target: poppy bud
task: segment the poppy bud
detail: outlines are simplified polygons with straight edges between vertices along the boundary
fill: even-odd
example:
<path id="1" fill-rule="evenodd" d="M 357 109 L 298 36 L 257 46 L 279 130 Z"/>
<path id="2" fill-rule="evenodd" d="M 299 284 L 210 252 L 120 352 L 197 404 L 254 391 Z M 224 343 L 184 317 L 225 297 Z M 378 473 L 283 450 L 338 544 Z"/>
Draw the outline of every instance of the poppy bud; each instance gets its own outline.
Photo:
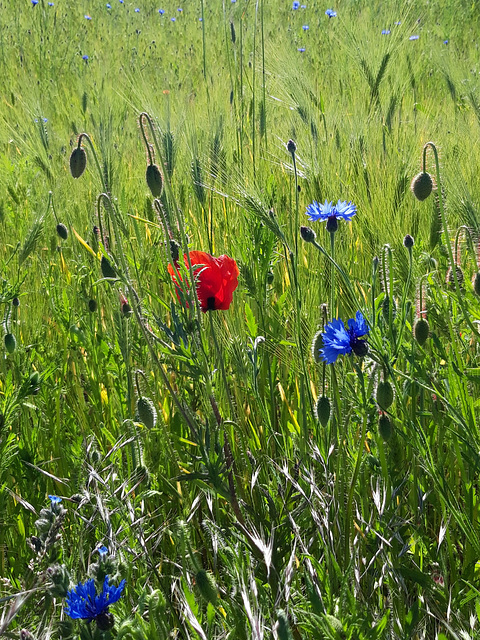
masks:
<path id="1" fill-rule="evenodd" d="M 391 384 L 388 380 L 378 382 L 376 397 L 376 401 L 381 410 L 386 410 L 392 405 L 394 398 L 394 392 L 393 388 Z"/>
<path id="2" fill-rule="evenodd" d="M 405 248 L 410 249 L 414 246 L 414 240 L 412 236 L 408 234 L 404 237 L 403 243 L 405 247 Z"/>
<path id="3" fill-rule="evenodd" d="M 84 172 L 86 167 L 87 161 L 87 157 L 86 152 L 84 148 L 78 145 L 73 151 L 70 157 L 70 171 L 73 178 L 79 178 Z"/>
<path id="4" fill-rule="evenodd" d="M 157 418 L 157 413 L 154 404 L 150 398 L 146 397 L 139 397 L 137 401 L 137 405 L 136 407 L 139 419 L 148 429 L 152 429 L 155 426 Z"/>
<path id="5" fill-rule="evenodd" d="M 464 281 L 464 276 L 463 271 L 457 264 L 455 268 L 458 284 L 461 290 L 463 289 Z M 454 276 L 451 267 L 449 267 L 446 277 L 446 282 L 449 287 L 454 288 Z"/>
<path id="6" fill-rule="evenodd" d="M 213 575 L 203 569 L 202 569 L 197 572 L 195 577 L 197 586 L 202 596 L 205 600 L 213 605 L 217 604 L 218 596 L 217 587 Z"/>
<path id="7" fill-rule="evenodd" d="M 66 226 L 62 223 L 58 223 L 60 224 L 57 224 L 56 229 L 58 235 L 61 239 L 66 240 L 68 237 L 68 230 Z"/>
<path id="8" fill-rule="evenodd" d="M 88 303 L 88 307 L 90 312 L 93 313 L 97 310 L 97 304 L 96 300 L 92 299 L 90 299 Z"/>
<path id="9" fill-rule="evenodd" d="M 392 424 L 390 419 L 388 415 L 382 414 L 379 419 L 378 425 L 379 433 L 383 440 L 388 442 L 392 435 Z"/>
<path id="10" fill-rule="evenodd" d="M 163 188 L 163 178 L 160 170 L 157 165 L 153 164 L 149 164 L 147 168 L 146 175 L 146 181 L 149 188 L 154 198 L 160 198 Z"/>
<path id="11" fill-rule="evenodd" d="M 414 336 L 419 345 L 423 346 L 427 339 L 429 335 L 429 325 L 428 321 L 424 318 L 419 318 L 416 322 L 414 326 Z"/>
<path id="12" fill-rule="evenodd" d="M 286 613 L 282 609 L 277 612 L 277 625 L 276 629 L 279 640 L 293 640 L 292 634 Z"/>
<path id="13" fill-rule="evenodd" d="M 11 354 L 15 351 L 16 347 L 16 340 L 13 334 L 11 333 L 7 333 L 4 338 L 4 342 L 7 352 Z"/>
<path id="14" fill-rule="evenodd" d="M 476 295 L 480 296 L 480 271 L 476 273 L 473 280 L 473 288 Z"/>
<path id="15" fill-rule="evenodd" d="M 411 184 L 411 189 L 414 195 L 419 201 L 423 201 L 431 194 L 433 186 L 432 178 L 430 174 L 426 172 L 421 172 L 414 177 Z"/>
<path id="16" fill-rule="evenodd" d="M 180 246 L 179 244 L 176 240 L 172 239 L 170 241 L 170 251 L 172 260 L 174 263 L 178 262 L 179 258 L 179 252 Z"/>
<path id="17" fill-rule="evenodd" d="M 121 305 L 121 310 L 124 317 L 127 318 L 131 317 L 133 313 L 133 311 L 131 307 L 128 302 L 128 300 Z"/>
<path id="18" fill-rule="evenodd" d="M 319 396 L 315 409 L 316 416 L 321 425 L 324 427 L 327 425 L 330 418 L 331 408 L 330 401 L 327 396 L 321 395 L 323 396 Z"/>
<path id="19" fill-rule="evenodd" d="M 296 144 L 291 138 L 287 143 L 287 151 L 292 154 L 295 153 L 297 146 L 296 148 Z"/>
<path id="20" fill-rule="evenodd" d="M 316 238 L 316 234 L 314 230 L 309 227 L 304 226 L 300 226 L 300 233 L 302 238 L 305 242 L 310 243 L 314 242 Z"/>
<path id="21" fill-rule="evenodd" d="M 108 259 L 104 256 L 102 256 L 101 263 L 101 268 L 102 276 L 105 278 L 116 278 L 117 276 L 115 269 L 112 267 Z"/>

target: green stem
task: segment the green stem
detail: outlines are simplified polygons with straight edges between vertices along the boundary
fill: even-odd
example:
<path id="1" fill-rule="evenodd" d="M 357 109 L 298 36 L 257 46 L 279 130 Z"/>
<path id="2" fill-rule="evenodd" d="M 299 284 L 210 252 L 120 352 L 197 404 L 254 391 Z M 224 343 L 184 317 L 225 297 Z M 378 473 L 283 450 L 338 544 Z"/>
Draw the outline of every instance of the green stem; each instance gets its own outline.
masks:
<path id="1" fill-rule="evenodd" d="M 334 264 L 335 254 L 335 232 L 330 232 L 331 252 L 331 257 L 332 261 L 330 265 L 331 277 L 330 303 L 330 309 L 331 319 L 336 318 L 335 299 L 335 268 Z"/>
<path id="2" fill-rule="evenodd" d="M 236 418 L 235 417 L 235 411 L 231 397 L 229 391 L 227 378 L 225 370 L 222 351 L 221 350 L 217 338 L 213 320 L 212 311 L 208 311 L 210 326 L 211 333 L 214 343 L 221 373 L 225 389 L 225 391 L 229 405 L 231 413 L 232 419 Z"/>
<path id="3" fill-rule="evenodd" d="M 424 145 L 423 152 L 423 165 L 425 168 L 426 162 L 426 151 L 429 146 L 434 154 L 436 170 L 437 188 L 437 193 L 438 197 L 443 229 L 445 236 L 450 264 L 454 280 L 456 294 L 465 319 L 469 327 L 476 336 L 480 339 L 480 334 L 470 318 L 468 311 L 465 306 L 463 294 L 458 281 L 456 269 L 456 263 L 454 259 L 447 223 L 445 210 L 443 201 L 440 168 L 438 154 L 435 144 L 432 142 L 428 142 Z"/>

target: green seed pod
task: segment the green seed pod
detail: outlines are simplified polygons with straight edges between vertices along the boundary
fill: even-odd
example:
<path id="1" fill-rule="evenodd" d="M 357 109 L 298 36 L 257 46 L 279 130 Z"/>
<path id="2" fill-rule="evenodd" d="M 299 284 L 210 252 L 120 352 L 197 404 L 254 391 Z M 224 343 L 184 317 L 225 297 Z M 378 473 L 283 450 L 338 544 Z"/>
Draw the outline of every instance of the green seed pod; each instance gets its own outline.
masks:
<path id="1" fill-rule="evenodd" d="M 387 322 L 389 321 L 389 317 L 390 301 L 392 305 L 392 319 L 395 319 L 396 315 L 396 304 L 394 298 L 390 299 L 390 297 L 387 293 L 384 298 L 382 304 L 382 312 L 384 317 Z"/>
<path id="2" fill-rule="evenodd" d="M 416 322 L 414 326 L 414 336 L 419 345 L 422 346 L 424 345 L 429 335 L 429 325 L 428 321 L 424 318 L 419 318 Z"/>
<path id="3" fill-rule="evenodd" d="M 60 224 L 57 224 L 56 229 L 58 235 L 61 239 L 66 240 L 68 237 L 68 230 L 66 226 L 62 223 L 58 223 Z"/>
<path id="4" fill-rule="evenodd" d="M 104 256 L 102 256 L 101 263 L 101 271 L 104 278 L 110 278 L 112 279 L 117 277 L 117 274 L 115 270 L 111 265 L 108 259 Z"/>
<path id="5" fill-rule="evenodd" d="M 139 419 L 148 429 L 152 429 L 155 426 L 157 418 L 157 413 L 154 404 L 150 398 L 146 397 L 139 397 L 137 401 L 137 405 L 136 407 Z"/>
<path id="6" fill-rule="evenodd" d="M 218 593 L 216 583 L 214 578 L 212 574 L 208 572 L 201 568 L 196 574 L 196 583 L 202 597 L 208 602 L 215 606 L 217 602 L 218 598 Z"/>
<path id="7" fill-rule="evenodd" d="M 312 243 L 314 242 L 316 238 L 316 234 L 314 230 L 309 227 L 304 226 L 300 226 L 300 234 L 303 240 L 307 243 Z"/>
<path id="8" fill-rule="evenodd" d="M 382 414 L 379 419 L 378 426 L 379 433 L 383 440 L 388 442 L 391 438 L 393 429 L 391 421 L 388 415 Z"/>
<path id="9" fill-rule="evenodd" d="M 149 164 L 147 168 L 146 175 L 146 181 L 149 188 L 154 198 L 160 198 L 163 190 L 163 178 L 160 170 L 157 165 L 153 164 Z"/>
<path id="10" fill-rule="evenodd" d="M 277 612 L 277 632 L 279 640 L 293 640 L 293 636 L 288 621 L 286 613 L 282 609 Z"/>
<path id="11" fill-rule="evenodd" d="M 474 291 L 477 296 L 480 296 L 480 271 L 478 271 L 475 275 L 472 282 Z"/>
<path id="12" fill-rule="evenodd" d="M 317 419 L 324 428 L 327 425 L 330 418 L 331 408 L 330 401 L 328 397 L 323 395 L 318 398 L 315 409 Z"/>
<path id="13" fill-rule="evenodd" d="M 16 347 L 16 340 L 13 334 L 11 333 L 7 333 L 4 338 L 4 342 L 7 352 L 11 354 L 15 351 Z"/>
<path id="14" fill-rule="evenodd" d="M 311 348 L 312 356 L 313 360 L 318 364 L 322 361 L 320 351 L 323 347 L 323 330 L 319 330 L 315 335 L 313 339 Z"/>
<path id="15" fill-rule="evenodd" d="M 376 397 L 376 401 L 381 410 L 386 410 L 392 405 L 394 398 L 394 392 L 393 388 L 391 384 L 388 380 L 378 382 Z"/>
<path id="16" fill-rule="evenodd" d="M 411 184 L 411 189 L 414 195 L 419 201 L 423 201 L 431 194 L 433 186 L 432 178 L 430 174 L 426 172 L 421 172 L 414 177 Z"/>
<path id="17" fill-rule="evenodd" d="M 70 171 L 73 178 L 79 178 L 84 172 L 86 167 L 87 161 L 87 157 L 85 149 L 82 147 L 76 147 L 73 151 L 70 157 Z"/>

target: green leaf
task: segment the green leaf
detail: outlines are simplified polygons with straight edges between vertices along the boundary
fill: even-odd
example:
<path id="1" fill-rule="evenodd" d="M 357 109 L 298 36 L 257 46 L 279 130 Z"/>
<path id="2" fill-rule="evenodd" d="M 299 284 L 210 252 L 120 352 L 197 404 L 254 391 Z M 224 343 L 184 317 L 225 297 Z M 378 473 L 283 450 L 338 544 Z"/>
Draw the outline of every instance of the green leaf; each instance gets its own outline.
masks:
<path id="1" fill-rule="evenodd" d="M 253 312 L 247 302 L 245 302 L 245 310 L 247 326 L 250 337 L 254 339 L 257 335 L 257 329 L 258 329 L 256 321 Z"/>

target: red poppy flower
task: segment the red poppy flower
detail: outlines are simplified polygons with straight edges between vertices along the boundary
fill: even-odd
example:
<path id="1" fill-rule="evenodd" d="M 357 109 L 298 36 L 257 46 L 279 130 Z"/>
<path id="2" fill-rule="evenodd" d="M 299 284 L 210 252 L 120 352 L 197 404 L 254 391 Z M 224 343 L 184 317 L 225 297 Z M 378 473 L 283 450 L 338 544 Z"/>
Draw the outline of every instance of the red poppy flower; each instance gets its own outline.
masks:
<path id="1" fill-rule="evenodd" d="M 190 259 L 195 277 L 198 298 L 203 312 L 211 310 L 228 310 L 233 299 L 233 291 L 237 288 L 239 271 L 235 260 L 225 255 L 216 258 L 207 253 L 199 251 L 190 251 Z M 173 267 L 169 263 L 168 270 L 175 284 L 180 288 L 178 282 L 179 274 L 174 271 Z M 188 270 L 188 256 L 184 255 L 185 264 Z"/>

